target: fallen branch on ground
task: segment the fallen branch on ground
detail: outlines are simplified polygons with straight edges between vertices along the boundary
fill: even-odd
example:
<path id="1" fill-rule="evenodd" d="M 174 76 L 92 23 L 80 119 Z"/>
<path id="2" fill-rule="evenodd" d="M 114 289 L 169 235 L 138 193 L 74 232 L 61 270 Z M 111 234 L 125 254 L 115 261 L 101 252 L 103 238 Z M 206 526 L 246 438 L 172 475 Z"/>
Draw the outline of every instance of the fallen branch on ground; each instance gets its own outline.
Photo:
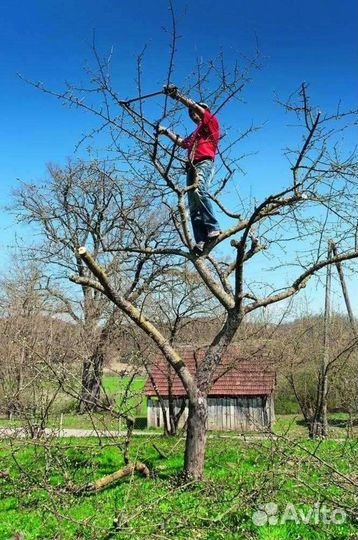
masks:
<path id="1" fill-rule="evenodd" d="M 146 478 L 150 477 L 150 470 L 145 464 L 140 462 L 132 463 L 127 465 L 123 468 L 113 473 L 88 484 L 78 490 L 77 492 L 97 492 L 107 488 L 114 483 L 123 478 L 133 474 L 137 472 Z"/>

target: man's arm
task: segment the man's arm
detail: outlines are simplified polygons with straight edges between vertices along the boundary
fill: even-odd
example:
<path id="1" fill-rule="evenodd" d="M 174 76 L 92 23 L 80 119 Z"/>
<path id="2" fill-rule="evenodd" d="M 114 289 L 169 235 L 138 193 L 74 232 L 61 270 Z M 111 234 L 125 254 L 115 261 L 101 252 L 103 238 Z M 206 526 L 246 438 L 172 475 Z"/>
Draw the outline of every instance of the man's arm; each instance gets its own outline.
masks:
<path id="1" fill-rule="evenodd" d="M 163 92 L 171 98 L 184 104 L 188 109 L 192 109 L 194 111 L 199 115 L 201 119 L 204 117 L 205 109 L 199 105 L 194 101 L 179 92 L 177 87 L 173 85 L 168 85 L 164 87 Z"/>
<path id="2" fill-rule="evenodd" d="M 169 129 L 159 125 L 157 131 L 158 135 L 162 134 L 167 136 L 171 141 L 181 147 L 183 146 L 183 139 L 178 135 L 169 130 Z"/>

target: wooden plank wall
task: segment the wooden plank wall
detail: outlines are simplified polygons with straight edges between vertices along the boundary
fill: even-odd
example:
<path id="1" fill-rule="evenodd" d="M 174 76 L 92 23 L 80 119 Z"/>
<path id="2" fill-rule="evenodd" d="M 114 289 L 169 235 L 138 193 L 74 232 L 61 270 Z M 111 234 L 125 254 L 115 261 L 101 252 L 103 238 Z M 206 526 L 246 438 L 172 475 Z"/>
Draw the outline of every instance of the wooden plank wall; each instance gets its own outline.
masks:
<path id="1" fill-rule="evenodd" d="M 235 398 L 229 397 L 214 397 L 208 398 L 208 429 L 220 431 L 238 431 L 242 432 L 255 431 L 260 431 L 270 429 L 274 420 L 274 402 L 272 396 L 243 396 Z M 147 411 L 147 417 L 148 427 L 163 427 L 164 423 L 162 410 L 159 404 L 158 400 L 148 398 Z M 186 408 L 181 418 L 179 426 L 183 426 L 187 418 L 188 413 L 188 409 Z M 168 415 L 168 400 L 164 400 L 167 413 Z M 177 404 L 176 411 L 180 406 L 180 399 Z"/>
<path id="2" fill-rule="evenodd" d="M 148 398 L 147 405 L 147 427 L 164 427 L 163 412 L 158 400 L 154 399 Z M 182 415 L 179 423 L 179 427 L 183 426 L 187 418 L 188 414 L 188 408 L 187 406 Z M 169 407 L 168 400 L 163 400 L 165 405 L 165 409 L 167 414 L 167 418 L 169 419 Z M 175 413 L 179 412 L 181 404 L 181 398 L 175 404 Z"/>

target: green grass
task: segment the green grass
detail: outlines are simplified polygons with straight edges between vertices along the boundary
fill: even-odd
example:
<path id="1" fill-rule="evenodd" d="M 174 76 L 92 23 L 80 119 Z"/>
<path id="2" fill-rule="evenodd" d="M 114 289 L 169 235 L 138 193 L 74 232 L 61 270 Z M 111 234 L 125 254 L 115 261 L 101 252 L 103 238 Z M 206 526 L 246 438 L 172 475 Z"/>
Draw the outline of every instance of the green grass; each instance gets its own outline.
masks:
<path id="1" fill-rule="evenodd" d="M 149 439 L 134 439 L 131 448 L 131 457 L 146 461 L 154 473 L 151 479 L 134 476 L 121 481 L 101 493 L 88 495 L 75 494 L 69 487 L 80 486 L 123 467 L 121 448 L 122 440 L 109 441 L 109 445 L 100 446 L 95 439 L 61 440 L 33 443 L 26 441 L 2 442 L 0 451 L 1 469 L 9 472 L 9 478 L 0 479 L 0 540 L 4 540 L 20 532 L 24 533 L 26 540 L 61 538 L 82 540 L 95 538 L 119 540 L 155 538 L 162 539 L 203 539 L 208 540 L 233 539 L 284 539 L 327 540 L 357 538 L 357 529 L 352 514 L 355 506 L 354 489 L 348 480 L 357 478 L 355 471 L 357 444 L 351 440 L 344 443 L 333 441 L 316 442 L 300 439 L 300 445 L 286 441 L 254 441 L 246 443 L 235 440 L 213 438 L 208 441 L 205 481 L 183 487 L 177 476 L 183 465 L 183 440 L 160 437 L 155 443 L 170 456 L 162 461 Z M 252 518 L 262 505 L 273 503 L 278 505 L 278 515 L 281 519 L 288 502 L 294 504 L 297 511 L 306 511 L 318 502 L 325 502 L 328 508 L 345 507 L 348 519 L 342 524 L 288 522 L 261 526 L 255 525 Z M 330 464 L 337 470 L 333 474 Z"/>
<path id="2" fill-rule="evenodd" d="M 112 430 L 124 429 L 126 427 L 117 419 L 113 418 L 109 413 L 80 414 L 75 413 L 76 404 L 75 400 L 71 399 L 65 393 L 59 393 L 55 403 L 51 410 L 49 418 L 48 427 L 57 428 L 61 427 L 66 428 Z M 103 380 L 104 391 L 108 397 L 115 401 L 119 412 L 125 413 L 138 418 L 146 418 L 147 414 L 146 409 L 146 399 L 143 394 L 143 390 L 146 382 L 144 378 L 137 377 L 132 382 L 128 376 L 121 377 L 112 375 L 104 375 Z M 9 421 L 5 418 L 0 418 L 0 427 L 20 427 L 27 423 L 24 420 L 16 419 Z"/>
<path id="3" fill-rule="evenodd" d="M 128 376 L 120 377 L 116 375 L 109 375 L 107 374 L 103 376 L 103 385 L 106 391 L 113 394 L 117 392 L 121 392 L 129 385 L 130 379 Z M 140 392 L 143 390 L 146 380 L 145 378 L 139 377 L 135 377 L 130 386 L 131 390 L 135 392 Z"/>
<path id="4" fill-rule="evenodd" d="M 276 421 L 273 426 L 273 432 L 279 434 L 279 435 L 286 434 L 292 437 L 307 437 L 308 429 L 301 414 L 292 414 L 288 415 L 276 415 Z M 345 438 L 347 435 L 347 425 L 349 418 L 348 414 L 344 413 L 328 413 L 329 434 L 329 438 Z M 357 436 L 357 419 L 354 418 L 353 433 Z"/>
<path id="5" fill-rule="evenodd" d="M 97 429 L 101 431 L 105 431 L 109 430 L 113 431 L 124 430 L 126 429 L 124 422 L 114 418 L 109 413 L 80 414 L 63 414 L 62 419 L 60 414 L 58 413 L 50 418 L 48 426 L 57 429 L 61 427 L 65 429 Z M 276 421 L 273 426 L 273 432 L 279 435 L 286 435 L 289 437 L 307 437 L 308 431 L 303 419 L 302 415 L 297 414 L 295 415 L 276 415 Z M 347 427 L 348 415 L 344 413 L 331 413 L 329 416 L 329 438 L 334 439 L 344 439 L 347 435 Z M 24 425 L 24 421 L 19 419 L 10 421 L 0 417 L 0 427 L 20 427 Z M 144 400 L 140 411 L 141 415 L 136 417 L 146 419 L 146 404 Z M 352 432 L 357 436 L 357 425 L 356 421 Z M 263 434 L 251 432 L 251 436 L 260 436 Z M 161 433 L 162 429 L 157 430 L 151 429 L 151 431 L 157 431 Z M 139 425 L 134 429 L 142 429 Z M 232 431 L 227 434 L 234 434 Z"/>
<path id="6" fill-rule="evenodd" d="M 112 375 L 104 375 L 103 380 L 103 386 L 105 391 L 109 396 L 113 397 L 120 408 L 124 406 L 138 416 L 146 416 L 146 400 L 142 393 L 145 385 L 146 379 L 138 377 L 136 377 L 132 382 L 128 376 L 121 377 Z"/>

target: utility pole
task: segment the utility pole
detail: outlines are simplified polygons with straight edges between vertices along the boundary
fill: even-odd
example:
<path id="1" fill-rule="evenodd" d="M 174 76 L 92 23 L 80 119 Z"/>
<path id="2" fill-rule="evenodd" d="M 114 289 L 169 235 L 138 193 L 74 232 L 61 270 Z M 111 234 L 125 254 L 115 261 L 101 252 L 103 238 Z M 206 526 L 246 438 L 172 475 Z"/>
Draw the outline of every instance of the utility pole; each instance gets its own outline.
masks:
<path id="1" fill-rule="evenodd" d="M 346 284 L 342 266 L 340 262 L 335 262 L 340 281 L 343 294 L 350 323 L 353 335 L 356 341 L 355 347 L 356 347 L 358 352 L 358 332 L 357 327 L 352 308 Z M 336 245 L 333 241 L 332 243 L 333 256 L 337 257 L 338 253 Z M 352 412 L 353 411 L 349 410 L 349 425 L 351 430 L 352 424 Z M 356 245 L 358 245 L 358 226 L 357 224 L 356 234 Z M 356 376 L 356 395 L 358 395 L 358 380 Z M 358 402 L 355 406 L 356 412 L 358 409 Z"/>
<path id="2" fill-rule="evenodd" d="M 347 287 L 346 284 L 342 266 L 340 262 L 335 263 L 339 277 L 344 298 L 347 311 L 351 326 L 354 337 L 358 340 L 358 332 L 351 305 Z M 332 252 L 335 258 L 338 254 L 336 243 L 332 241 L 331 243 L 332 247 Z"/>

